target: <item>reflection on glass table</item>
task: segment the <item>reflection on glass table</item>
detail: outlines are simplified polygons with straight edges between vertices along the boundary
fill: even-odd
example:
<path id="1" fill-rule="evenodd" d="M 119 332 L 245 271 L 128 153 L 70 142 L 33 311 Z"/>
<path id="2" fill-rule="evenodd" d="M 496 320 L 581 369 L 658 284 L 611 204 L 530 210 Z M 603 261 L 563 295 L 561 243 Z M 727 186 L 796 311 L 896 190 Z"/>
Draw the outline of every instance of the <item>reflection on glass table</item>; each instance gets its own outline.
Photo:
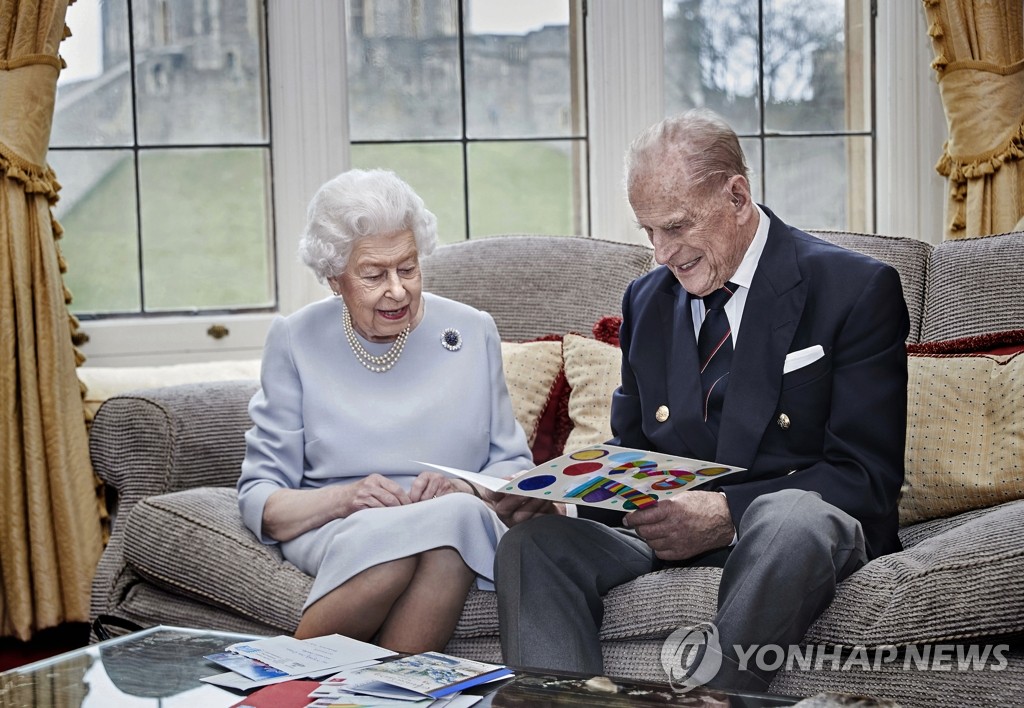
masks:
<path id="1" fill-rule="evenodd" d="M 797 705 L 799 698 L 742 691 L 731 691 L 697 687 L 685 692 L 678 690 L 667 684 L 550 672 L 533 669 L 516 669 L 515 676 L 496 687 L 489 685 L 478 693 L 487 693 L 473 708 L 652 708 L 656 706 L 684 706 L 694 708 L 771 708 Z"/>
<path id="2" fill-rule="evenodd" d="M 86 647 L 0 674 L 0 706 L 7 708 L 46 706 L 55 708 L 143 706 L 225 708 L 240 700 L 240 695 L 200 682 L 199 678 L 223 672 L 203 656 L 221 651 L 229 644 L 254 637 L 248 635 L 162 626 L 158 626 Z"/>

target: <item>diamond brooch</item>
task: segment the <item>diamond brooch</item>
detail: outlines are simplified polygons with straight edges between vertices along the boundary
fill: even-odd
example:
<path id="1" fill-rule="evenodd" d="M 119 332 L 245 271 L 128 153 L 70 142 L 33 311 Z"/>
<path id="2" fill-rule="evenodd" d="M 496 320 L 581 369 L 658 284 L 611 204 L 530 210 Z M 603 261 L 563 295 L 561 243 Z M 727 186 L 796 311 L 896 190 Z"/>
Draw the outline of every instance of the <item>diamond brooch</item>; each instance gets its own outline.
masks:
<path id="1" fill-rule="evenodd" d="M 460 349 L 462 345 L 462 340 L 460 332 L 456 329 L 452 328 L 446 328 L 441 335 L 441 343 L 444 348 L 450 351 L 456 351 Z"/>

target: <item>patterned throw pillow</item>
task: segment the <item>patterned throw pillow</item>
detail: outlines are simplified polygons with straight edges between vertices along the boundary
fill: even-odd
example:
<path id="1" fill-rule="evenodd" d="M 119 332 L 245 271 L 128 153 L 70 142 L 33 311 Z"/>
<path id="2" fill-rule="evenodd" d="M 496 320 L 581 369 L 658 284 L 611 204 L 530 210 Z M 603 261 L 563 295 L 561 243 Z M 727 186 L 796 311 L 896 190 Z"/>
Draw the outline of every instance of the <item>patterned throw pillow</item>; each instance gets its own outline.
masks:
<path id="1" fill-rule="evenodd" d="M 575 334 L 567 334 L 563 341 L 563 355 L 566 378 L 571 388 L 568 407 L 573 427 L 564 446 L 566 451 L 589 445 L 602 443 L 611 438 L 610 413 L 612 394 L 621 382 L 621 353 L 618 347 Z"/>
<path id="2" fill-rule="evenodd" d="M 501 346 L 504 372 L 515 416 L 522 426 L 532 448 L 537 438 L 540 419 L 548 403 L 553 388 L 562 369 L 562 343 L 556 340 L 515 343 L 502 341 Z"/>
<path id="3" fill-rule="evenodd" d="M 913 355 L 909 357 L 908 416 L 906 455 L 906 477 L 900 502 L 900 520 L 902 525 L 989 506 L 1024 497 L 1024 417 L 1021 413 L 1021 403 L 1024 399 L 1024 352 L 1007 356 L 979 354 L 949 355 Z"/>

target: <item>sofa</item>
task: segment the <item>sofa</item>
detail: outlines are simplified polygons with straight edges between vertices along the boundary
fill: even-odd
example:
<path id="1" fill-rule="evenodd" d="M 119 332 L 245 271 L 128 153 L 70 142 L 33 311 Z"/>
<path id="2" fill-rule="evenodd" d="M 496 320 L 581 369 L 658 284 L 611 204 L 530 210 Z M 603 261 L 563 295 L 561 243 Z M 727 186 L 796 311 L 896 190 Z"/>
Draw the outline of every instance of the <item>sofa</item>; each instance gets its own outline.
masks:
<path id="1" fill-rule="evenodd" d="M 899 270 L 911 318 L 906 481 L 900 503 L 902 551 L 873 561 L 842 583 L 833 602 L 808 631 L 803 644 L 828 653 L 824 669 L 793 661 L 777 673 L 771 691 L 799 697 L 832 690 L 888 698 L 907 706 L 1011 705 L 1024 695 L 1024 414 L 1024 291 L 1024 232 L 932 245 L 915 239 L 821 231 L 820 237 L 887 262 Z M 173 624 L 270 635 L 293 632 L 312 579 L 283 559 L 276 547 L 262 546 L 240 522 L 235 491 L 249 421 L 246 404 L 259 385 L 252 377 L 114 392 L 100 404 L 89 430 L 92 462 L 108 493 L 111 533 L 93 582 L 92 615 L 148 625 Z M 619 360 L 615 325 L 625 284 L 656 266 L 649 247 L 584 238 L 507 235 L 443 246 L 422 263 L 426 290 L 466 302 L 492 313 L 503 339 L 503 359 L 517 417 L 529 435 L 537 461 L 607 438 L 610 395 L 617 384 Z M 671 568 L 644 576 L 607 594 L 601 637 L 609 676 L 665 681 L 660 655 L 664 641 L 677 627 L 709 621 L 715 613 L 719 568 Z M 447 652 L 487 661 L 500 661 L 495 596 L 473 589 Z"/>

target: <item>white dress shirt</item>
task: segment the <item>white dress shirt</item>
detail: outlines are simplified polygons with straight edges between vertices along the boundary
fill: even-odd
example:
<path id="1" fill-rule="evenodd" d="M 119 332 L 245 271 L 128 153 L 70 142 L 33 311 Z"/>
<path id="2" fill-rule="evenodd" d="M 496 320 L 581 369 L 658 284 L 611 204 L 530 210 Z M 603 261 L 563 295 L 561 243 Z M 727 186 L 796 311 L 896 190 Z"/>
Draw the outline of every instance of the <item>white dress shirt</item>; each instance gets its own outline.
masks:
<path id="1" fill-rule="evenodd" d="M 738 337 L 742 315 L 747 295 L 767 239 L 770 221 L 760 207 L 754 204 L 759 219 L 757 229 L 740 265 L 729 281 L 738 286 L 736 291 L 725 305 L 725 311 L 730 324 L 733 346 L 735 347 Z M 694 323 L 694 332 L 695 340 L 699 335 L 699 331 L 705 315 L 705 308 L 702 298 L 693 297 L 690 303 L 692 316 Z M 680 292 L 680 297 L 687 297 L 685 290 Z"/>

